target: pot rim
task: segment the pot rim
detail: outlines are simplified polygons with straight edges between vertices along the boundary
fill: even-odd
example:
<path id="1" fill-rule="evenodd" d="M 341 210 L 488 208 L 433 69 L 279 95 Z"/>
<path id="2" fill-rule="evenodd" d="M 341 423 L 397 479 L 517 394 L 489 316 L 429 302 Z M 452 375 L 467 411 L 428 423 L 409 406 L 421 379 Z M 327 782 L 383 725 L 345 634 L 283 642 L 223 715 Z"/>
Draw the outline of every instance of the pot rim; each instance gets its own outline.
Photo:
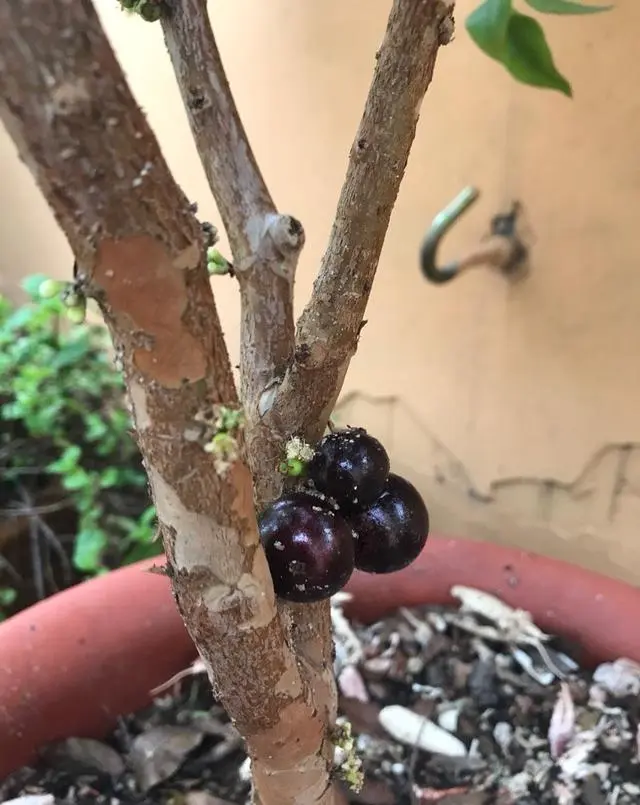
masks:
<path id="1" fill-rule="evenodd" d="M 151 703 L 150 691 L 195 660 L 196 652 L 177 611 L 166 576 L 144 571 L 164 561 L 162 556 L 122 568 L 74 586 L 39 603 L 0 624 L 0 779 L 33 759 L 38 747 L 67 736 L 102 737 L 114 727 L 120 714 L 139 710 Z M 453 584 L 474 586 L 495 594 L 510 604 L 530 611 L 541 628 L 573 638 L 579 637 L 591 661 L 625 655 L 640 662 L 640 641 L 635 625 L 640 614 L 640 589 L 570 564 L 522 550 L 483 542 L 431 536 L 418 560 L 403 571 L 380 577 L 356 572 L 345 589 L 353 595 L 346 612 L 361 621 L 371 621 L 398 607 L 452 602 L 449 591 Z"/>

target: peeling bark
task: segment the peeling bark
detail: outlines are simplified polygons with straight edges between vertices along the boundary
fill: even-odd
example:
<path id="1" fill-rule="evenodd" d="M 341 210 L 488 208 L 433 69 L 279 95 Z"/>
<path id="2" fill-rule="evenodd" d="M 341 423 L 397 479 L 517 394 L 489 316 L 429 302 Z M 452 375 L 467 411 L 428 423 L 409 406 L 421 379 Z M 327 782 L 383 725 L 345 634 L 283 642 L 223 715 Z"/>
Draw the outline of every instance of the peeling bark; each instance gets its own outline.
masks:
<path id="1" fill-rule="evenodd" d="M 258 539 L 251 474 L 245 463 L 239 461 L 223 478 L 216 472 L 210 455 L 185 435 L 198 413 L 209 411 L 215 404 L 236 405 L 238 400 L 206 270 L 202 234 L 187 201 L 171 175 L 150 128 L 132 96 L 91 4 L 58 0 L 9 0 L 0 6 L 0 85 L 2 118 L 76 253 L 83 290 L 98 300 L 122 361 L 138 439 L 158 514 L 178 607 L 209 671 L 214 687 L 247 743 L 263 803 L 332 805 L 336 800 L 328 784 L 331 746 L 325 739 L 326 725 L 301 674 L 278 615 L 267 564 Z"/>
<path id="2" fill-rule="evenodd" d="M 238 439 L 242 458 L 221 476 L 210 455 L 188 436 L 197 417 L 220 405 L 240 404 L 207 275 L 202 230 L 164 161 L 157 142 L 134 99 L 89 0 L 5 0 L 0 5 L 0 83 L 2 119 L 66 235 L 77 258 L 82 291 L 98 300 L 122 363 L 138 439 L 157 510 L 178 608 L 208 669 L 213 686 L 245 740 L 253 762 L 256 801 L 264 805 L 337 805 L 345 800 L 330 779 L 332 747 L 328 736 L 337 708 L 328 602 L 295 606 L 276 601 L 258 534 L 254 507 L 278 495 L 282 482 L 275 469 L 285 440 L 296 433 L 315 441 L 325 427 L 356 346 L 369 293 L 415 131 L 422 99 L 431 80 L 438 48 L 452 37 L 451 8 L 440 0 L 395 0 L 359 130 L 354 144 L 330 239 L 311 299 L 294 330 L 292 286 L 305 232 L 294 218 L 277 212 L 251 150 L 225 76 L 203 0 L 165 0 L 164 33 L 199 153 L 231 244 L 242 302 L 241 399 L 248 423 Z"/>
<path id="3" fill-rule="evenodd" d="M 275 498 L 281 490 L 282 478 L 275 471 L 283 449 L 282 433 L 265 425 L 260 415 L 261 401 L 273 380 L 283 375 L 293 356 L 294 344 L 293 291 L 298 258 L 305 240 L 303 226 L 291 216 L 278 214 L 255 159 L 231 92 L 207 13 L 206 0 L 183 0 L 173 3 L 171 13 L 162 21 L 165 39 L 199 155 L 231 245 L 235 273 L 239 283 L 241 298 L 241 397 L 247 421 L 245 429 L 249 461 L 254 477 L 258 505 Z"/>

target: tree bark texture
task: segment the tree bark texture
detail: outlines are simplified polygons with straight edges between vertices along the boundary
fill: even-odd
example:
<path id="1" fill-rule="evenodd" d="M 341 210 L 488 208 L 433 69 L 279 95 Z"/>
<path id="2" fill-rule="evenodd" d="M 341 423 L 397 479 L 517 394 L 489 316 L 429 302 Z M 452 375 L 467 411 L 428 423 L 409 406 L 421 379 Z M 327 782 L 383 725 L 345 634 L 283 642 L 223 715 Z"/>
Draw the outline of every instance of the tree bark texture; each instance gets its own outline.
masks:
<path id="1" fill-rule="evenodd" d="M 417 124 L 421 101 L 431 80 L 438 47 L 452 36 L 451 8 L 438 0 L 395 0 L 341 194 L 332 233 L 312 296 L 295 330 L 293 318 L 293 284 L 305 231 L 293 217 L 278 213 L 254 159 L 224 73 L 203 0 L 166 0 L 165 37 L 199 152 L 231 244 L 242 304 L 241 394 L 237 395 L 207 273 L 203 233 L 184 194 L 174 181 L 146 119 L 136 103 L 89 0 L 4 0 L 0 7 L 0 86 L 2 119 L 77 256 L 79 287 L 99 303 L 123 368 L 137 436 L 158 515 L 177 604 L 219 696 L 246 742 L 252 761 L 256 798 L 264 805 L 335 805 L 343 799 L 330 777 L 333 748 L 328 734 L 336 712 L 328 602 L 308 606 L 277 603 L 258 533 L 254 508 L 278 495 L 283 482 L 276 469 L 286 439 L 295 434 L 316 440 L 325 426 L 357 344 L 367 299 Z M 238 439 L 241 457 L 224 474 L 192 436 L 195 423 L 218 405 L 237 406 L 242 402 L 247 422 Z"/>
<path id="2" fill-rule="evenodd" d="M 84 289 L 99 301 L 123 366 L 139 443 L 158 513 L 178 607 L 207 666 L 215 689 L 247 743 L 264 803 L 334 803 L 332 790 L 327 788 L 331 748 L 323 718 L 313 702 L 313 693 L 304 685 L 278 615 L 267 565 L 258 540 L 250 469 L 238 461 L 224 477 L 217 473 L 210 456 L 186 437 L 198 414 L 207 414 L 216 404 L 237 405 L 237 396 L 207 274 L 202 233 L 185 197 L 174 181 L 145 118 L 135 102 L 91 4 L 85 0 L 9 0 L 0 7 L 0 84 L 3 120 L 67 236 L 77 258 Z"/>

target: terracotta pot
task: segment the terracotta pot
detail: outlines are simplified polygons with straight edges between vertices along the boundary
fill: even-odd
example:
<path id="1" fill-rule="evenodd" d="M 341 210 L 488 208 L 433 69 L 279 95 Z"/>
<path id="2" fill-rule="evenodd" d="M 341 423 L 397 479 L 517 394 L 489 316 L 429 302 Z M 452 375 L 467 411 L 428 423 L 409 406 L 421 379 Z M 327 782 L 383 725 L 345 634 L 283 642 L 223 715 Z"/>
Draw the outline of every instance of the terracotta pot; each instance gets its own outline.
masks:
<path id="1" fill-rule="evenodd" d="M 175 607 L 166 577 L 144 572 L 153 562 L 143 562 L 69 589 L 0 624 L 0 779 L 32 759 L 40 746 L 70 735 L 101 737 L 115 725 L 118 715 L 139 709 L 150 702 L 149 691 L 189 664 L 196 655 Z M 627 656 L 640 661 L 640 639 L 635 625 L 640 615 L 640 589 L 537 555 L 484 543 L 432 538 L 419 560 L 406 570 L 383 577 L 355 574 L 347 589 L 354 594 L 350 614 L 364 621 L 375 619 L 400 606 L 447 602 L 452 584 L 475 586 L 499 595 L 509 603 L 531 611 L 541 627 L 580 641 L 591 660 Z"/>

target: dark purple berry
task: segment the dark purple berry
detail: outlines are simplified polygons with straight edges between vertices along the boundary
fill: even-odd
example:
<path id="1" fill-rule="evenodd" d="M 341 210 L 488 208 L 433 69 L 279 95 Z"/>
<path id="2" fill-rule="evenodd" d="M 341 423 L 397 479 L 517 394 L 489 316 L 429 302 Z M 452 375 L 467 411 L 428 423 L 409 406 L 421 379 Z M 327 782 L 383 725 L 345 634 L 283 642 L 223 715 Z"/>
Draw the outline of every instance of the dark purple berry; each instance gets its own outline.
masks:
<path id="1" fill-rule="evenodd" d="M 259 529 L 273 581 L 275 593 L 281 598 L 296 602 L 312 602 L 328 598 L 344 587 L 354 570 L 354 533 L 346 521 L 325 498 L 305 491 L 298 491 L 285 494 L 268 506 L 259 518 Z"/>
<path id="2" fill-rule="evenodd" d="M 429 528 L 429 516 L 425 504 L 416 488 L 404 478 L 390 473 L 384 490 L 379 498 L 365 508 L 350 515 L 349 521 L 358 537 L 355 543 L 355 564 L 358 569 L 372 573 L 388 573 L 400 570 L 413 562 L 421 552 L 427 540 Z"/>
<path id="3" fill-rule="evenodd" d="M 362 428 L 347 428 L 327 435 L 319 443 L 315 453 L 307 468 L 308 476 L 318 490 L 334 499 L 344 510 L 350 510 L 373 501 L 382 493 L 389 473 L 389 457 L 383 445 Z"/>

